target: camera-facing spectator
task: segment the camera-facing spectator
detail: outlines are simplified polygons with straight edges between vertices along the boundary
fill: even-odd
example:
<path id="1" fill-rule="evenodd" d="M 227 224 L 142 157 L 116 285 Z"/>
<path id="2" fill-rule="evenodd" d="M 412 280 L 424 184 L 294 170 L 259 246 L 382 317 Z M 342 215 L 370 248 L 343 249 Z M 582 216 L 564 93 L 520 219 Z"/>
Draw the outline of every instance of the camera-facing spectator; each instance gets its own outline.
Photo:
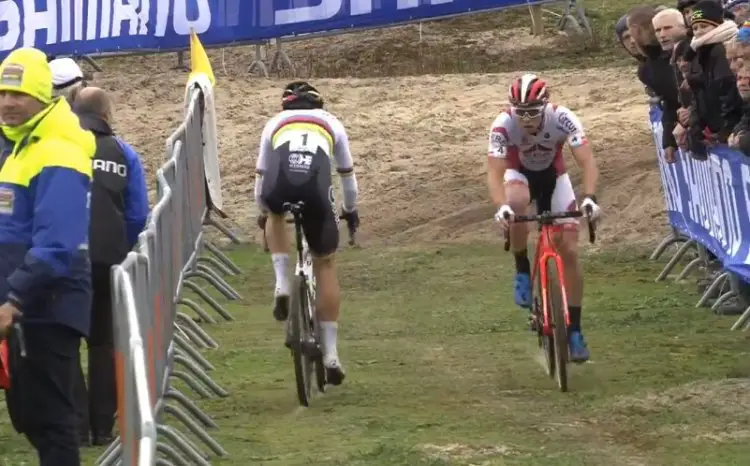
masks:
<path id="1" fill-rule="evenodd" d="M 615 32 L 618 40 L 625 50 L 633 57 L 640 62 L 642 62 L 646 59 L 640 53 L 628 29 L 628 15 L 626 14 L 619 19 L 615 26 Z"/>
<path id="2" fill-rule="evenodd" d="M 726 3 L 725 10 L 733 14 L 735 23 L 739 25 L 750 18 L 750 0 L 733 0 Z"/>
<path id="3" fill-rule="evenodd" d="M 731 72 L 736 76 L 743 65 L 743 47 L 736 38 L 729 41 L 724 44 L 727 58 Z"/>
<path id="4" fill-rule="evenodd" d="M 688 81 L 693 94 L 693 104 L 688 131 L 688 146 L 692 156 L 699 160 L 704 160 L 708 157 L 707 148 L 716 143 L 725 143 L 742 116 L 742 104 L 737 90 L 735 77 L 730 68 L 723 43 L 735 37 L 737 33 L 736 23 L 724 19 L 724 12 L 720 4 L 709 0 L 702 0 L 694 5 L 691 20 L 691 25 L 694 36 L 690 47 L 695 53 L 690 66 L 700 70 L 700 76 L 690 76 Z"/>
<path id="5" fill-rule="evenodd" d="M 673 161 L 678 147 L 673 135 L 676 119 L 676 115 L 679 105 L 676 76 L 670 63 L 671 51 L 664 49 L 657 37 L 652 22 L 658 13 L 653 7 L 642 6 L 633 8 L 628 15 L 627 23 L 630 34 L 633 39 L 640 54 L 644 56 L 645 60 L 639 68 L 639 79 L 645 86 L 653 91 L 662 109 L 663 145 L 666 161 Z M 679 22 L 670 26 L 679 28 Z M 679 12 L 675 11 L 679 18 Z"/>
<path id="6" fill-rule="evenodd" d="M 737 77 L 737 86 L 738 92 L 742 99 L 744 104 L 744 110 L 743 117 L 735 128 L 728 141 L 729 146 L 741 151 L 746 155 L 750 156 L 750 66 L 743 66 L 738 70 Z"/>

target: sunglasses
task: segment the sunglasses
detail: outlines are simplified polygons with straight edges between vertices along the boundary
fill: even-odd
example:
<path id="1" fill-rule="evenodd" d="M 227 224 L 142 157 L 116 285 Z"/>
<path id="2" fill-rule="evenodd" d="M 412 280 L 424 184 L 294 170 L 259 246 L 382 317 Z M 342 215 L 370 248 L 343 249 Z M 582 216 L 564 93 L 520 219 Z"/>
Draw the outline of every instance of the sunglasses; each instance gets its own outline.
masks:
<path id="1" fill-rule="evenodd" d="M 527 121 L 537 118 L 542 114 L 544 107 L 538 107 L 526 108 L 516 107 L 515 110 L 516 115 L 522 120 Z"/>

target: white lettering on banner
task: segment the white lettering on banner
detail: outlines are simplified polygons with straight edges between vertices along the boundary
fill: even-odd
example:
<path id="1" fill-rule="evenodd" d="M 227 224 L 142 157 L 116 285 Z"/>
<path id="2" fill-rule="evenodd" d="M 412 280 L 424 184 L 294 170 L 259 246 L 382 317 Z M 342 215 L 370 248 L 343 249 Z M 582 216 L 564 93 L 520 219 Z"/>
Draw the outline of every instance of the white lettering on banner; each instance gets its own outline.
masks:
<path id="1" fill-rule="evenodd" d="M 750 166 L 742 164 L 741 168 L 742 180 L 742 190 L 744 194 L 744 204 L 746 208 L 750 208 Z M 743 263 L 750 265 L 750 248 L 748 254 Z"/>
<path id="2" fill-rule="evenodd" d="M 725 226 L 725 232 L 729 243 L 728 252 L 732 256 L 738 253 L 742 243 L 742 236 L 739 213 L 737 203 L 734 194 L 733 186 L 734 182 L 731 170 L 731 166 L 725 158 L 722 162 L 722 169 L 723 175 L 722 180 L 723 192 L 726 208 L 726 216 L 724 217 L 729 224 Z"/>
<path id="3" fill-rule="evenodd" d="M 344 4 L 344 0 L 320 0 L 320 4 L 313 6 L 300 6 L 296 7 L 279 9 L 274 11 L 274 25 L 282 25 L 313 21 L 320 21 L 332 18 L 340 12 Z M 374 0 L 349 0 L 350 10 L 350 14 L 354 16 L 372 13 L 375 5 L 380 6 L 381 2 Z M 455 0 L 397 0 L 396 6 L 397 10 L 416 8 L 425 4 L 436 5 L 451 3 Z"/>
<path id="4" fill-rule="evenodd" d="M 171 19 L 171 26 L 177 35 L 189 35 L 192 27 L 198 35 L 206 32 L 210 27 L 212 15 L 209 0 L 47 0 L 45 7 L 37 9 L 36 0 L 0 0 L 0 23 L 5 23 L 4 32 L 0 32 L 0 51 L 6 51 L 23 46 L 40 46 L 36 39 L 38 31 L 45 31 L 45 43 L 49 45 L 77 40 L 92 40 L 126 36 L 151 35 L 159 37 L 165 36 Z M 154 12 L 156 26 L 149 31 L 149 19 Z M 191 6 L 189 15 L 187 5 Z"/>
<path id="5" fill-rule="evenodd" d="M 19 7 L 13 0 L 0 0 L 0 9 L 3 13 L 0 19 L 0 23 L 5 23 L 6 33 L 0 36 L 0 50 L 12 50 L 18 42 L 21 34 L 21 19 Z"/>
<path id="6" fill-rule="evenodd" d="M 674 211 L 682 213 L 683 208 L 681 194 L 677 181 L 677 167 L 673 164 L 668 164 L 663 172 L 667 182 L 663 188 L 667 192 L 668 205 L 668 209 Z"/>
<path id="7" fill-rule="evenodd" d="M 36 30 L 46 30 L 46 44 L 53 44 L 57 42 L 57 1 L 51 1 L 47 2 L 47 10 L 36 11 L 35 6 L 35 0 L 23 0 L 23 11 L 24 29 L 23 38 L 24 46 L 33 46 L 35 42 Z"/>

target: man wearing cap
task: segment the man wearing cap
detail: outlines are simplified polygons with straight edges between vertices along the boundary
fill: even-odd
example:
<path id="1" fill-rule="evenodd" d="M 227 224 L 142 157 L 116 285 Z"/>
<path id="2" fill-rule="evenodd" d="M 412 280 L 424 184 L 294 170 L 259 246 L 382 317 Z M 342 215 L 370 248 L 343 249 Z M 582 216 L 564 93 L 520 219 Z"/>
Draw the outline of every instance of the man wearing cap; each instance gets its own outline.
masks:
<path id="1" fill-rule="evenodd" d="M 49 65 L 52 72 L 53 92 L 53 96 L 63 96 L 70 104 L 74 101 L 78 92 L 86 86 L 83 73 L 78 64 L 72 58 L 66 57 L 64 58 L 56 58 L 50 61 Z"/>
<path id="2" fill-rule="evenodd" d="M 0 303 L 0 335 L 6 334 L 15 316 L 20 317 L 27 353 L 13 359 L 18 362 L 11 367 L 11 387 L 6 394 L 6 402 L 14 427 L 26 436 L 38 453 L 40 466 L 76 466 L 80 463 L 73 388 L 76 365 L 81 336 L 89 334 L 91 290 L 90 265 L 88 255 L 89 197 L 95 141 L 91 133 L 82 129 L 65 99 L 52 97 L 52 74 L 44 52 L 33 48 L 19 48 L 10 53 L 0 65 L 0 116 L 3 132 L 14 146 L 0 168 Z"/>

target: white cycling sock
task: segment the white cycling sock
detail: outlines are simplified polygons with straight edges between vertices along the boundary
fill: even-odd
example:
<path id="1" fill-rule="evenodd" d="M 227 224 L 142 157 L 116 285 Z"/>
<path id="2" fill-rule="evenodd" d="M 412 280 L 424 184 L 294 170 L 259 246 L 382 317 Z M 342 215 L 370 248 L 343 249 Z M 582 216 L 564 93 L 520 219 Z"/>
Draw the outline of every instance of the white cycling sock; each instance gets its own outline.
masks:
<path id="1" fill-rule="evenodd" d="M 289 285 L 288 268 L 289 258 L 288 254 L 282 253 L 272 253 L 272 259 L 275 275 L 276 284 L 275 287 L 275 296 L 289 296 Z"/>
<path id="2" fill-rule="evenodd" d="M 337 344 L 337 337 L 338 323 L 334 321 L 321 321 L 320 324 L 321 335 L 324 363 L 334 360 L 338 361 Z"/>

